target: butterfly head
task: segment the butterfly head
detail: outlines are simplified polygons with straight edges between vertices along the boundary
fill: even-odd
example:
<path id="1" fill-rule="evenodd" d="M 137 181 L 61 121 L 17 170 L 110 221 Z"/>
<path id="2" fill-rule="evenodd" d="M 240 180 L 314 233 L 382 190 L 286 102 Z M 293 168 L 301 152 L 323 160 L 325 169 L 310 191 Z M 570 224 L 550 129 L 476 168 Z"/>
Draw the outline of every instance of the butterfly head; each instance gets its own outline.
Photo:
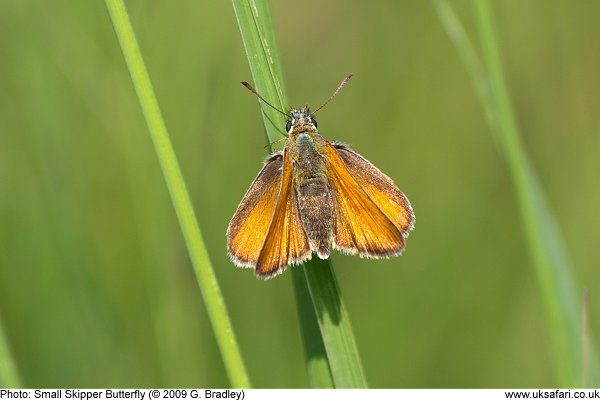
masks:
<path id="1" fill-rule="evenodd" d="M 288 120 L 286 126 L 286 131 L 290 134 L 295 130 L 299 128 L 304 129 L 308 128 L 314 130 L 317 128 L 317 123 L 313 116 L 310 112 L 308 105 L 300 109 L 292 108 L 288 114 Z"/>

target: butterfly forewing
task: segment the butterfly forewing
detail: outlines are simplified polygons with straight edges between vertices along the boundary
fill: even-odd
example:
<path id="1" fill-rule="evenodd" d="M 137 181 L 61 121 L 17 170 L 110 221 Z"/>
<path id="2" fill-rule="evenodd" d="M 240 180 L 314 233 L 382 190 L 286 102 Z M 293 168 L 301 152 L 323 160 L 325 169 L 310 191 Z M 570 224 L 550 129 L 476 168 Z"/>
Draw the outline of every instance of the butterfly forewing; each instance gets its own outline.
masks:
<path id="1" fill-rule="evenodd" d="M 386 216 L 390 219 L 403 234 L 405 238 L 413 227 L 414 215 L 411 205 L 406 197 L 397 187 L 392 180 L 378 169 L 366 159 L 346 146 L 338 144 L 333 144 L 334 148 L 342 159 L 349 172 L 356 181 L 365 191 Z"/>
<path id="2" fill-rule="evenodd" d="M 343 161 L 332 144 L 327 142 L 326 148 L 328 163 L 329 180 L 337 201 L 336 214 L 336 225 L 334 231 L 334 247 L 349 253 L 358 253 L 363 256 L 378 258 L 392 256 L 400 253 L 404 247 L 404 238 L 400 230 L 384 213 L 350 174 Z"/>
<path id="3" fill-rule="evenodd" d="M 297 264 L 311 258 L 311 251 L 298 211 L 297 199 L 295 195 L 291 159 L 287 147 L 284 151 L 281 187 L 272 220 L 256 265 L 256 274 L 262 277 L 270 277 L 282 272 L 284 267 L 290 264 Z"/>
<path id="4" fill-rule="evenodd" d="M 258 259 L 274 213 L 281 184 L 283 160 L 282 153 L 277 153 L 268 159 L 242 200 L 228 227 L 227 234 L 229 255 L 236 265 L 246 267 L 254 267 Z"/>

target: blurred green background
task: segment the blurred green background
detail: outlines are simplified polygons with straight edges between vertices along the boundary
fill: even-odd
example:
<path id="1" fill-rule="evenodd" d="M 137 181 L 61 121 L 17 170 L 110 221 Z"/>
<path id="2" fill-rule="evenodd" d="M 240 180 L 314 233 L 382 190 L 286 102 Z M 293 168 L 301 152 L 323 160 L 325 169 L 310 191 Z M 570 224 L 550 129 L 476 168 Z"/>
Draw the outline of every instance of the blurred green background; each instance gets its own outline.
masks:
<path id="1" fill-rule="evenodd" d="M 104 1 L 57 0 L 47 4 L 32 0 L 0 1 L 0 319 L 24 385 L 38 387 L 229 386 L 159 166 Z M 418 219 L 403 257 L 378 262 L 333 254 L 333 262 L 350 315 L 370 387 L 530 387 L 558 385 L 549 334 L 506 163 L 490 132 L 473 85 L 431 2 L 306 2 L 273 1 L 273 14 L 292 104 L 318 106 L 350 71 L 356 77 L 319 116 L 319 129 L 325 138 L 346 142 L 394 179 L 411 200 Z M 228 307 L 253 384 L 257 387 L 306 387 L 307 379 L 290 273 L 266 282 L 256 280 L 252 272 L 235 268 L 225 252 L 225 229 L 266 154 L 264 132 L 256 99 L 238 81 L 251 79 L 231 3 L 207 1 L 166 2 L 136 0 L 126 2 Z M 526 148 L 556 214 L 581 287 L 589 287 L 592 332 L 600 332 L 599 300 L 600 170 L 600 48 L 599 2 L 527 1 L 495 1 L 495 23 L 511 96 Z M 470 0 L 452 3 L 473 40 L 476 32 Z"/>

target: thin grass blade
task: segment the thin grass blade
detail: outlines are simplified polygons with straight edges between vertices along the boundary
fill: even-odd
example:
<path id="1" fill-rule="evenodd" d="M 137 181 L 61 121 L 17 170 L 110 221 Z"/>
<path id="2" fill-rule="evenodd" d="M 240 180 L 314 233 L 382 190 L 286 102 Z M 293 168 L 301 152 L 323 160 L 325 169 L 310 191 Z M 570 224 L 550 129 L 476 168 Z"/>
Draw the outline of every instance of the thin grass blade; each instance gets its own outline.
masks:
<path id="1" fill-rule="evenodd" d="M 572 387 L 581 386 L 585 381 L 582 364 L 584 359 L 589 359 L 589 381 L 593 387 L 600 383 L 600 371 L 594 344 L 590 344 L 586 356 L 582 358 L 582 332 L 580 290 L 554 215 L 551 211 L 538 179 L 521 143 L 519 128 L 514 116 L 507 87 L 501 66 L 501 61 L 494 33 L 491 9 L 487 0 L 475 0 L 474 4 L 483 54 L 483 63 L 479 58 L 472 44 L 447 0 L 436 0 L 438 13 L 450 37 L 454 42 L 473 81 L 477 92 L 483 104 L 489 124 L 506 158 L 514 186 L 527 243 L 530 250 L 542 297 L 554 352 L 555 364 L 561 386 Z"/>
<path id="2" fill-rule="evenodd" d="M 219 286 L 206 249 L 178 162 L 156 98 L 124 4 L 122 0 L 106 0 L 107 7 L 140 102 L 169 191 L 185 240 L 201 292 L 203 297 L 232 387 L 249 388 L 250 383 Z"/>
<path id="3" fill-rule="evenodd" d="M 10 351 L 10 347 L 6 339 L 1 321 L 0 319 L 0 388 L 17 388 L 22 387 L 21 383 L 12 355 Z"/>

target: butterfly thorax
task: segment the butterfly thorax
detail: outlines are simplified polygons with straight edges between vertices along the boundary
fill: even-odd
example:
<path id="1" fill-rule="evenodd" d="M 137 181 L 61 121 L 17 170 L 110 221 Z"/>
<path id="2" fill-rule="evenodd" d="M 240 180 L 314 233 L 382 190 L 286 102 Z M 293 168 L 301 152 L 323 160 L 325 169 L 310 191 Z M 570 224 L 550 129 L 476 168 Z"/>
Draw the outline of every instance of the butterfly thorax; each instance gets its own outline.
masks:
<path id="1" fill-rule="evenodd" d="M 306 107 L 299 111 L 293 109 L 290 113 L 291 126 L 286 146 L 291 155 L 295 191 L 300 217 L 312 250 L 317 252 L 320 258 L 327 258 L 329 254 L 329 249 L 334 223 L 333 194 L 327 174 L 326 142 L 318 132 L 314 121 Z"/>

